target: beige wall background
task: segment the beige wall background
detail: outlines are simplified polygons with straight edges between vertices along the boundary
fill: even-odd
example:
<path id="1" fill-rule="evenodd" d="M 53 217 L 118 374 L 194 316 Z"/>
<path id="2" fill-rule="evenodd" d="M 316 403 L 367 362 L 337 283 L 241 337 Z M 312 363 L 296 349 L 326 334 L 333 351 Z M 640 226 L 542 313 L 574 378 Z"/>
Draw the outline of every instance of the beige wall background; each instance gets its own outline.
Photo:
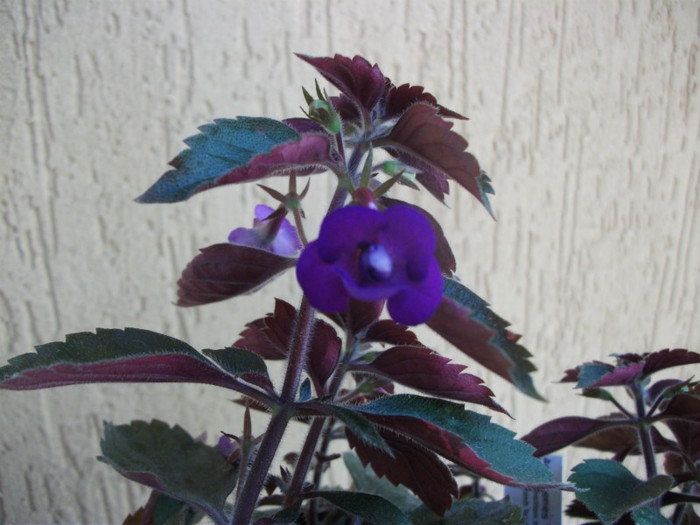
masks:
<path id="1" fill-rule="evenodd" d="M 175 205 L 138 205 L 132 201 L 163 173 L 186 137 L 212 118 L 244 115 L 280 118 L 300 115 L 301 86 L 313 87 L 315 72 L 291 53 L 363 55 L 396 81 L 425 85 L 443 104 L 471 117 L 457 127 L 495 183 L 494 222 L 469 195 L 454 190 L 446 208 L 422 196 L 416 199 L 440 217 L 457 256 L 459 277 L 520 332 L 538 367 L 535 380 L 550 403 L 535 403 L 467 360 L 471 372 L 483 377 L 517 419 L 495 418 L 521 435 L 545 420 L 566 413 L 603 414 L 607 407 L 583 403 L 568 386 L 555 384 L 564 369 L 617 352 L 644 352 L 673 346 L 700 350 L 700 136 L 700 7 L 696 1 L 551 0 L 513 1 L 325 1 L 101 0 L 0 1 L 0 333 L 2 361 L 74 332 L 126 325 L 153 329 L 184 339 L 197 348 L 219 348 L 233 342 L 245 323 L 271 310 L 275 295 L 297 304 L 301 297 L 291 273 L 256 295 L 196 309 L 179 309 L 173 305 L 178 274 L 201 247 L 224 240 L 232 228 L 251 223 L 253 204 L 268 200 L 255 186 L 223 188 Z M 144 502 L 144 492 L 96 461 L 102 421 L 159 418 L 215 440 L 220 430 L 238 432 L 242 412 L 230 402 L 232 395 L 212 387 L 108 385 L 64 388 L 33 392 L 0 392 L 0 523 L 115 523 Z M 324 199 L 329 187 L 319 176 L 312 181 L 314 194 Z M 460 357 L 428 332 L 423 339 L 451 356 Z M 302 438 L 292 433 L 288 446 L 297 447 Z"/>

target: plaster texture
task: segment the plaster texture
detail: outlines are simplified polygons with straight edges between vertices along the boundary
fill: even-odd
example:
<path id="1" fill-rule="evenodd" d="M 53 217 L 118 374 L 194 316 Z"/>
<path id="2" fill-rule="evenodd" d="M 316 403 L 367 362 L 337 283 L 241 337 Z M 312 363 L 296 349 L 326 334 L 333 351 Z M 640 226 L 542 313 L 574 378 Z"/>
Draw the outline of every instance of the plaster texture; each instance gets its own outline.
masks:
<path id="1" fill-rule="evenodd" d="M 178 274 L 201 247 L 225 240 L 231 229 L 251 223 L 254 204 L 269 200 L 256 186 L 224 187 L 176 205 L 138 205 L 132 200 L 157 179 L 196 128 L 214 118 L 243 115 L 281 118 L 300 115 L 301 85 L 312 88 L 317 74 L 291 53 L 364 55 L 398 83 L 422 84 L 446 106 L 471 117 L 455 128 L 469 138 L 470 148 L 493 179 L 495 222 L 469 194 L 454 189 L 445 208 L 424 195 L 415 197 L 441 219 L 457 257 L 459 277 L 520 333 L 539 370 L 534 377 L 548 404 L 534 402 L 468 360 L 469 371 L 483 377 L 515 419 L 495 418 L 521 435 L 547 419 L 570 412 L 597 416 L 606 408 L 592 403 L 585 407 L 568 386 L 555 384 L 566 368 L 617 352 L 644 352 L 673 346 L 700 350 L 700 76 L 700 7 L 696 1 L 557 0 L 545 1 L 369 1 L 57 0 L 6 0 L 0 3 L 0 355 L 2 361 L 74 332 L 129 326 L 154 329 L 185 340 L 197 348 L 218 348 L 233 342 L 245 323 L 272 310 L 275 295 L 296 304 L 301 296 L 291 272 L 257 295 L 200 308 L 180 309 L 173 305 Z M 102 385 L 27 392 L 0 392 L 0 523 L 120 523 L 128 512 L 144 503 L 145 492 L 97 461 L 101 422 L 159 418 L 215 440 L 220 430 L 239 431 L 242 411 L 215 387 Z M 425 342 L 459 360 L 461 356 L 428 332 L 420 332 Z M 319 177 L 312 181 L 314 200 L 329 194 L 329 184 Z M 297 447 L 301 438 L 292 431 L 288 446 Z M 264 429 L 265 419 L 255 420 L 256 433 Z"/>

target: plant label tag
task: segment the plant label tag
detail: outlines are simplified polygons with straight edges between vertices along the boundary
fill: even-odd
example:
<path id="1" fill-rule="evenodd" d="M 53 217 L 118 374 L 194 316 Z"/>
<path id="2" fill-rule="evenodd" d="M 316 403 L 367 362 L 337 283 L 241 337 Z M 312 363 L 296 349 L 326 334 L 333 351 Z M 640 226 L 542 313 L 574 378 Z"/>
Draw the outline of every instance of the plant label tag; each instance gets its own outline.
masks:
<path id="1" fill-rule="evenodd" d="M 522 509 L 525 525 L 562 525 L 562 494 L 560 490 L 531 490 L 505 486 L 505 495 L 509 497 L 512 503 L 519 505 Z M 548 455 L 541 458 L 541 462 L 553 473 L 554 479 L 558 482 L 562 482 L 562 455 Z"/>

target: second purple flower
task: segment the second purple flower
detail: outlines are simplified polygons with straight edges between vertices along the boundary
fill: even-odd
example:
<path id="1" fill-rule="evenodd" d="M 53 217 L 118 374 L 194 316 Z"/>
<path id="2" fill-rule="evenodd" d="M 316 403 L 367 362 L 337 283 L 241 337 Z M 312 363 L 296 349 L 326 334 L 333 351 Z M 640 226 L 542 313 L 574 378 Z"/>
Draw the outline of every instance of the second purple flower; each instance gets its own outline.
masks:
<path id="1" fill-rule="evenodd" d="M 436 310 L 442 297 L 443 283 L 439 267 L 434 254 L 436 243 L 435 235 L 428 221 L 423 215 L 409 207 L 398 205 L 382 211 L 360 206 L 349 206 L 337 210 L 326 217 L 321 226 L 318 239 L 310 243 L 302 253 L 297 265 L 297 278 L 311 305 L 324 312 L 340 312 L 347 308 L 350 297 L 363 301 L 387 300 L 388 312 L 394 320 L 407 325 L 415 325 L 427 321 Z"/>

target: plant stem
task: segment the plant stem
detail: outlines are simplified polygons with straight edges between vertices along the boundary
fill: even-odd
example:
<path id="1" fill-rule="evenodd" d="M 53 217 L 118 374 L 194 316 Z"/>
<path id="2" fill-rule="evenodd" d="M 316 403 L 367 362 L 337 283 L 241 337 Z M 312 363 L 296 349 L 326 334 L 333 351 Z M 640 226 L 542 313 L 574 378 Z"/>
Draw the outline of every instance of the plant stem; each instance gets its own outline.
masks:
<path id="1" fill-rule="evenodd" d="M 657 474 L 655 459 L 655 455 L 651 433 L 651 427 L 646 418 L 646 413 L 644 401 L 644 391 L 642 386 L 635 385 L 634 397 L 637 415 L 637 427 L 646 469 L 647 478 L 651 478 Z"/>
<path id="2" fill-rule="evenodd" d="M 259 448 L 255 459 L 246 477 L 243 487 L 238 495 L 232 520 L 232 525 L 248 525 L 273 460 L 292 414 L 292 406 L 294 402 L 309 349 L 314 321 L 314 311 L 304 295 L 297 314 L 293 330 L 290 338 L 289 357 L 285 378 L 280 399 L 281 405 L 277 412 L 273 414 Z"/>

